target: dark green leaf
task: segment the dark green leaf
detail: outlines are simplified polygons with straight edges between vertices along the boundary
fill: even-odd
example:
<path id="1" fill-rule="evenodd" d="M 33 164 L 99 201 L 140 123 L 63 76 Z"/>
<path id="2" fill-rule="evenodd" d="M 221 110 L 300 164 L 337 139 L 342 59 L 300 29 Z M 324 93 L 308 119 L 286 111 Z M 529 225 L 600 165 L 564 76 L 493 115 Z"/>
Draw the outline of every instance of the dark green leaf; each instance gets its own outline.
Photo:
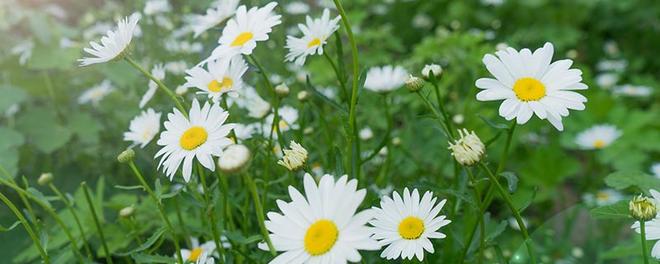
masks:
<path id="1" fill-rule="evenodd" d="M 509 171 L 500 173 L 500 176 L 504 177 L 506 179 L 509 192 L 512 193 L 513 193 L 516 191 L 518 184 L 519 179 L 518 178 L 513 172 L 507 172 Z"/>
<path id="2" fill-rule="evenodd" d="M 625 219 L 629 218 L 629 201 L 623 200 L 616 203 L 595 208 L 590 210 L 591 215 L 595 218 L 600 219 Z"/>
<path id="3" fill-rule="evenodd" d="M 167 227 L 162 227 L 156 231 L 142 244 L 127 252 L 121 253 L 116 253 L 116 255 L 121 256 L 126 256 L 141 252 L 148 249 L 149 248 L 167 231 Z"/>

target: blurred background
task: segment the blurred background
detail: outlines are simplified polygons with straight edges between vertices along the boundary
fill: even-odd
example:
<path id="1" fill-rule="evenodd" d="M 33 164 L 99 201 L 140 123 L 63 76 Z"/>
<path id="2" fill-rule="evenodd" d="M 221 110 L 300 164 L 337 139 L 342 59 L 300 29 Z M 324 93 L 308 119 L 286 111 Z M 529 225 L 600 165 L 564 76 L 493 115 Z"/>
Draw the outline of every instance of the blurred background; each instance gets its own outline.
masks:
<path id="1" fill-rule="evenodd" d="M 660 0 L 499 0 L 461 1 L 351 0 L 344 3 L 354 25 L 363 67 L 398 64 L 417 76 L 425 64 L 438 63 L 444 68 L 440 86 L 450 102 L 448 108 L 457 126 L 473 129 L 485 140 L 498 136 L 498 131 L 484 121 L 505 122 L 497 114 L 498 103 L 476 102 L 474 80 L 488 75 L 481 61 L 483 55 L 507 47 L 536 49 L 548 41 L 555 45 L 554 60 L 569 58 L 574 60 L 574 68 L 580 68 L 589 90 L 582 92 L 589 100 L 585 111 L 574 112 L 564 121 L 565 131 L 559 134 L 547 122 L 534 119 L 518 130 L 509 164 L 517 174 L 515 203 L 524 208 L 536 241 L 541 245 L 544 263 L 632 263 L 637 261 L 637 239 L 630 234 L 631 220 L 596 220 L 588 210 L 600 202 L 613 203 L 640 192 L 636 189 L 608 190 L 604 177 L 615 171 L 639 171 L 653 176 L 651 165 L 660 162 L 660 81 Z M 20 183 L 23 177 L 34 185 L 41 172 L 53 172 L 56 184 L 64 191 L 73 192 L 83 180 L 94 186 L 104 177 L 107 198 L 122 191 L 110 186 L 131 184 L 132 179 L 125 168 L 116 162 L 116 155 L 130 145 L 121 138 L 131 118 L 139 113 L 138 102 L 147 88 L 147 80 L 123 62 L 80 68 L 76 62 L 89 41 L 95 41 L 115 26 L 117 20 L 136 12 L 141 14 L 140 29 L 133 41 L 133 53 L 145 66 L 163 62 L 167 71 L 166 83 L 173 88 L 184 83 L 185 70 L 207 56 L 217 43 L 222 28 L 213 28 L 195 39 L 189 32 L 185 18 L 193 13 L 204 13 L 211 1 L 169 1 L 170 9 L 162 10 L 143 1 L 29 0 L 0 0 L 0 165 Z M 368 176 L 388 178 L 395 189 L 410 184 L 431 188 L 445 196 L 459 195 L 441 190 L 444 178 L 453 177 L 446 142 L 421 101 L 403 88 L 392 94 L 395 130 L 391 133 L 400 140 L 399 144 L 388 143 L 390 161 L 386 166 L 376 163 L 364 165 Z M 303 21 L 306 14 L 319 15 L 323 7 L 332 6 L 331 1 L 279 1 L 277 12 L 283 15 L 283 25 L 278 26 L 264 47 L 257 48 L 256 54 L 279 82 L 286 82 L 294 91 L 305 90 L 304 76 L 308 75 L 331 98 L 342 99 L 332 73 L 323 59 L 311 59 L 304 69 L 293 68 L 283 62 L 286 35 L 296 31 L 295 24 Z M 365 149 L 375 148 L 388 125 L 381 112 L 382 96 L 361 91 L 359 124 L 376 135 L 363 140 Z M 596 151 L 580 151 L 575 142 L 576 134 L 597 124 L 612 124 L 622 131 L 622 136 L 606 148 Z M 2 263 L 26 263 L 25 250 L 31 243 L 20 227 L 0 234 L 0 258 Z M 515 230 L 505 221 L 491 221 L 491 236 L 512 231 L 512 238 L 497 238 L 508 242 L 499 252 L 514 260 L 521 242 Z M 138 161 L 151 178 L 159 177 L 151 155 L 158 150 L 154 143 L 138 153 Z M 81 102 L 81 94 L 108 79 L 114 89 L 97 101 Z M 316 167 L 334 167 L 327 156 L 332 147 L 318 146 Z M 4 205 L 0 211 L 0 224 L 6 227 L 16 220 Z M 154 108 L 167 113 L 171 107 L 163 94 L 157 94 Z M 490 211 L 494 218 L 505 219 L 508 212 L 496 204 Z M 334 121 L 338 130 L 341 125 L 328 106 L 321 106 Z M 320 128 L 311 113 L 307 126 Z M 17 200 L 16 194 L 1 186 L 0 191 Z M 453 226 L 449 238 L 465 230 Z M 315 133 L 307 141 L 312 142 L 326 135 Z M 241 4 L 258 5 L 266 1 L 245 1 Z M 294 95 L 284 101 L 297 107 Z M 117 209 L 111 203 L 105 209 L 114 213 Z M 471 216 L 455 215 L 451 220 Z M 501 153 L 494 145 L 492 153 Z"/>

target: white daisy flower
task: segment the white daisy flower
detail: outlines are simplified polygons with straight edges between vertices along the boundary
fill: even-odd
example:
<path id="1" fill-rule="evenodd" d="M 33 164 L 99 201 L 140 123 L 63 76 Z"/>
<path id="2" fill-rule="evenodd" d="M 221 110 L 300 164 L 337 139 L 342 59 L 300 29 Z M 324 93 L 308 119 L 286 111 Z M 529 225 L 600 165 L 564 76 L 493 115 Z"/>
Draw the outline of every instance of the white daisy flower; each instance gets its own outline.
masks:
<path id="1" fill-rule="evenodd" d="M 288 4 L 284 8 L 286 12 L 292 15 L 296 15 L 305 14 L 309 13 L 310 9 L 309 5 L 307 3 L 300 1 L 296 1 Z"/>
<path id="2" fill-rule="evenodd" d="M 365 82 L 364 87 L 371 91 L 383 93 L 391 91 L 399 88 L 403 86 L 409 75 L 406 70 L 399 66 L 394 66 L 388 65 L 381 67 L 373 67 L 367 72 L 367 76 Z"/>
<path id="3" fill-rule="evenodd" d="M 146 93 L 144 94 L 139 103 L 139 107 L 142 108 L 152 99 L 156 92 L 158 88 L 158 87 L 157 83 L 152 80 L 149 80 L 148 85 L 148 89 Z M 160 80 L 164 80 L 165 76 L 165 70 L 162 64 L 156 64 L 152 69 L 151 73 L 155 78 Z"/>
<path id="4" fill-rule="evenodd" d="M 660 162 L 658 163 L 654 163 L 651 167 L 651 171 L 655 177 L 656 177 L 660 178 Z"/>
<path id="5" fill-rule="evenodd" d="M 192 249 L 181 249 L 180 253 L 185 262 L 189 262 L 196 263 L 205 264 L 209 263 L 209 258 L 212 259 L 213 255 L 217 257 L 216 246 L 215 241 L 211 240 L 201 244 L 197 238 L 191 237 L 191 241 Z M 224 248 L 230 248 L 231 245 L 228 240 L 225 236 L 221 236 L 220 242 Z M 199 261 L 203 259 L 205 261 Z"/>
<path id="6" fill-rule="evenodd" d="M 299 129 L 299 125 L 297 123 L 299 116 L 298 110 L 290 106 L 283 106 L 279 108 L 278 113 L 279 114 L 278 127 L 280 132 L 285 132 L 291 129 Z M 267 116 L 262 128 L 262 132 L 264 136 L 268 137 L 271 131 L 274 127 L 274 112 Z M 273 130 L 273 137 L 277 139 L 277 133 Z"/>
<path id="7" fill-rule="evenodd" d="M 162 13 L 166 13 L 171 11 L 171 7 L 168 1 L 169 0 L 148 0 L 145 4 L 144 11 L 142 12 L 146 15 L 152 15 Z"/>
<path id="8" fill-rule="evenodd" d="M 106 35 L 101 38 L 100 44 L 91 40 L 90 44 L 91 48 L 84 48 L 84 51 L 93 56 L 84 58 L 77 60 L 81 63 L 80 66 L 84 66 L 111 61 L 118 57 L 122 56 L 130 44 L 136 29 L 140 16 L 132 15 L 119 21 L 118 24 L 117 29 L 113 31 L 111 30 L 106 33 Z"/>
<path id="9" fill-rule="evenodd" d="M 274 13 L 273 9 L 277 6 L 277 2 L 271 2 L 260 8 L 254 7 L 248 10 L 245 5 L 241 5 L 237 10 L 234 18 L 230 19 L 223 30 L 222 36 L 218 39 L 219 45 L 203 63 L 223 57 L 233 57 L 233 55 L 240 54 L 250 55 L 256 46 L 258 41 L 264 41 L 269 39 L 268 34 L 272 31 L 272 27 L 281 24 L 281 16 Z"/>
<path id="10" fill-rule="evenodd" d="M 193 162 L 195 158 L 205 167 L 211 171 L 215 171 L 215 164 L 212 157 L 221 155 L 225 147 L 233 144 L 232 140 L 227 137 L 234 124 L 224 124 L 229 114 L 217 104 L 213 104 L 205 103 L 202 108 L 197 100 L 193 100 L 192 106 L 189 112 L 189 119 L 175 108 L 173 113 L 168 113 L 168 119 L 164 124 L 166 130 L 161 133 L 157 144 L 163 147 L 156 153 L 155 158 L 161 158 L 157 168 L 164 167 L 164 172 L 171 181 L 181 164 L 184 181 L 189 182 L 192 172 Z"/>
<path id="11" fill-rule="evenodd" d="M 257 130 L 260 125 L 259 123 L 254 123 L 246 125 L 240 124 L 236 124 L 233 131 L 237 139 L 242 140 L 240 141 L 246 140 L 252 137 L 252 136 Z"/>
<path id="12" fill-rule="evenodd" d="M 372 217 L 372 210 L 367 210 L 355 213 L 367 192 L 363 189 L 357 190 L 357 180 L 353 179 L 349 181 L 345 174 L 336 181 L 332 175 L 326 175 L 321 178 L 318 186 L 310 174 L 306 173 L 304 177 L 304 184 L 305 196 L 293 187 L 289 185 L 289 192 L 292 202 L 277 201 L 278 206 L 282 213 L 271 212 L 267 214 L 269 220 L 265 221 L 266 228 L 271 232 L 270 238 L 276 251 L 285 251 L 269 262 L 272 263 L 288 263 L 292 264 L 311 263 L 335 263 L 358 262 L 362 259 L 358 250 L 375 250 L 379 249 L 378 243 L 370 238 L 371 233 L 370 228 L 365 225 Z M 264 243 L 260 243 L 259 248 L 266 250 L 268 249 Z"/>
<path id="13" fill-rule="evenodd" d="M 19 64 L 21 65 L 25 65 L 30 58 L 32 57 L 32 53 L 34 46 L 34 42 L 30 41 L 32 40 L 28 40 L 20 43 L 13 47 L 10 51 L 11 54 L 20 56 L 19 57 Z"/>
<path id="14" fill-rule="evenodd" d="M 366 127 L 362 129 L 361 129 L 358 134 L 360 139 L 365 141 L 370 139 L 373 138 L 373 132 L 370 127 Z"/>
<path id="15" fill-rule="evenodd" d="M 160 123 L 161 113 L 157 112 L 150 108 L 149 108 L 133 119 L 130 123 L 129 127 L 129 131 L 124 133 L 124 141 L 132 141 L 134 145 L 140 145 L 141 148 L 143 148 L 157 135 L 160 130 Z"/>
<path id="16" fill-rule="evenodd" d="M 164 67 L 166 71 L 176 75 L 183 74 L 188 68 L 188 66 L 186 62 L 182 60 L 178 61 L 173 61 L 165 63 Z"/>
<path id="17" fill-rule="evenodd" d="M 577 135 L 575 141 L 577 145 L 581 148 L 586 150 L 595 149 L 601 149 L 610 145 L 614 141 L 621 136 L 622 132 L 613 125 L 606 124 L 602 125 L 597 125 L 590 128 L 582 132 Z"/>
<path id="18" fill-rule="evenodd" d="M 601 206 L 610 205 L 615 203 L 623 199 L 623 194 L 613 189 L 603 189 L 605 190 L 600 190 L 595 193 L 588 193 L 583 195 L 583 199 L 586 204 L 593 206 Z"/>
<path id="19" fill-rule="evenodd" d="M 295 61 L 295 64 L 300 65 L 304 64 L 307 56 L 316 54 L 321 55 L 323 54 L 323 47 L 326 43 L 327 38 L 331 36 L 339 27 L 338 23 L 341 18 L 340 15 L 330 20 L 330 13 L 328 9 L 324 9 L 323 13 L 321 18 L 313 19 L 307 15 L 306 20 L 306 24 L 297 24 L 303 34 L 303 38 L 298 38 L 291 36 L 287 36 L 287 41 L 286 48 L 290 50 L 286 57 L 286 61 Z"/>
<path id="20" fill-rule="evenodd" d="M 237 91 L 238 97 L 234 98 L 230 97 L 228 99 L 228 103 L 230 106 L 235 103 L 241 108 L 248 110 L 248 116 L 255 118 L 261 119 L 269 113 L 271 109 L 271 105 L 266 101 L 260 97 L 255 88 L 250 86 L 245 86 L 244 88 Z"/>
<path id="21" fill-rule="evenodd" d="M 251 154 L 249 149 L 245 146 L 240 144 L 233 144 L 226 148 L 224 153 L 218 160 L 218 166 L 223 172 L 227 173 L 231 173 L 236 172 L 240 170 L 245 167 L 251 158 Z"/>
<path id="22" fill-rule="evenodd" d="M 595 77 L 595 81 L 597 85 L 603 88 L 608 89 L 615 85 L 618 82 L 619 78 L 619 74 L 615 73 L 601 73 L 603 74 L 599 74 Z"/>
<path id="23" fill-rule="evenodd" d="M 187 82 L 184 86 L 195 87 L 201 90 L 199 93 L 208 95 L 208 98 L 213 100 L 214 102 L 218 102 L 222 94 L 240 90 L 243 86 L 242 76 L 247 70 L 247 65 L 241 56 L 235 56 L 232 58 L 223 58 L 216 61 L 210 61 L 207 65 L 207 71 L 201 66 L 196 66 L 191 69 L 186 71 L 187 75 L 185 78 Z"/>
<path id="24" fill-rule="evenodd" d="M 441 239 L 447 236 L 437 230 L 442 227 L 450 223 L 450 220 L 446 220 L 444 215 L 438 216 L 447 199 L 445 199 L 436 204 L 437 198 L 433 197 L 433 193 L 428 191 L 421 198 L 417 189 L 413 189 L 412 194 L 405 187 L 402 198 L 395 190 L 391 198 L 388 196 L 383 196 L 380 203 L 381 208 L 374 207 L 375 212 L 374 217 L 369 223 L 374 226 L 373 237 L 382 246 L 387 246 L 382 252 L 380 256 L 387 259 L 396 259 L 400 257 L 403 259 L 413 259 L 415 256 L 421 262 L 424 257 L 424 252 L 434 253 L 434 249 L 430 239 Z"/>
<path id="25" fill-rule="evenodd" d="M 209 29 L 214 27 L 220 24 L 232 16 L 233 16 L 236 11 L 237 7 L 239 3 L 239 0 L 218 0 L 214 5 L 207 10 L 205 15 L 193 15 L 188 18 L 188 24 L 192 29 L 194 33 L 194 38 L 196 38 L 203 33 Z"/>
<path id="26" fill-rule="evenodd" d="M 194 263 L 197 264 L 215 264 L 215 259 L 207 253 L 205 252 L 201 254 Z"/>
<path id="27" fill-rule="evenodd" d="M 290 141 L 290 149 L 283 149 L 284 155 L 277 163 L 278 164 L 285 167 L 290 171 L 294 171 L 300 168 L 307 162 L 308 154 L 307 150 L 301 145 L 294 141 Z"/>
<path id="28" fill-rule="evenodd" d="M 635 85 L 625 84 L 627 85 L 623 85 L 614 87 L 613 94 L 618 95 L 633 97 L 647 97 L 651 95 L 653 91 L 654 90 L 650 87 L 646 86 Z"/>
<path id="29" fill-rule="evenodd" d="M 516 118 L 518 124 L 525 124 L 534 114 L 541 119 L 546 119 L 559 131 L 563 130 L 562 117 L 569 115 L 568 109 L 579 110 L 584 110 L 587 98 L 571 90 L 583 90 L 588 88 L 586 84 L 582 83 L 581 70 L 577 69 L 569 69 L 573 62 L 569 59 L 561 60 L 551 63 L 554 50 L 552 43 L 547 43 L 532 53 L 528 48 L 520 51 L 510 48 L 496 52 L 497 57 L 490 54 L 484 56 L 483 61 L 489 72 L 496 78 L 479 78 L 474 85 L 483 90 L 477 94 L 476 98 L 481 101 L 504 100 L 499 109 L 499 115 L 509 120 Z"/>
<path id="30" fill-rule="evenodd" d="M 109 80 L 104 80 L 102 83 L 87 90 L 81 94 L 77 100 L 79 104 L 86 104 L 90 103 L 95 106 L 98 105 L 101 100 L 115 89 Z"/>
<path id="31" fill-rule="evenodd" d="M 660 239 L 660 218 L 656 217 L 656 218 L 645 222 L 645 235 L 646 240 L 656 240 Z M 652 248 L 651 255 L 653 258 L 660 259 L 660 241 L 657 241 Z M 660 192 L 659 192 L 651 188 L 650 192 L 653 198 L 654 205 L 660 205 Z M 637 221 L 630 227 L 638 233 L 641 233 L 639 220 Z"/>

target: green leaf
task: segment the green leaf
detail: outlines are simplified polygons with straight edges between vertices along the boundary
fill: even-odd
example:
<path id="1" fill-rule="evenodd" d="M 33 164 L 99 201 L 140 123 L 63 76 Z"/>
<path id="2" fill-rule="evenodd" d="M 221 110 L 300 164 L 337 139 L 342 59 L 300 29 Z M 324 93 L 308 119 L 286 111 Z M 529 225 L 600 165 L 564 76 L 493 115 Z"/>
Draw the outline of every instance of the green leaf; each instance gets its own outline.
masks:
<path id="1" fill-rule="evenodd" d="M 503 123 L 499 123 L 491 120 L 481 115 L 478 115 L 478 117 L 484 121 L 487 125 L 493 128 L 501 130 L 505 130 L 509 128 L 508 127 L 507 125 Z"/>
<path id="2" fill-rule="evenodd" d="M 599 219 L 629 219 L 629 203 L 627 200 L 623 200 L 616 203 L 595 208 L 590 210 L 592 217 Z"/>
<path id="3" fill-rule="evenodd" d="M 15 147 L 21 146 L 25 141 L 23 135 L 16 131 L 9 128 L 4 127 L 0 127 L 0 151 Z"/>
<path id="4" fill-rule="evenodd" d="M 136 263 L 175 263 L 176 259 L 169 257 L 158 255 L 138 254 L 133 254 L 132 257 Z"/>
<path id="5" fill-rule="evenodd" d="M 122 253 L 116 253 L 116 255 L 121 256 L 126 256 L 141 252 L 148 249 L 149 248 L 164 234 L 167 229 L 167 227 L 162 227 L 156 231 L 142 244 L 130 251 Z"/>
<path id="6" fill-rule="evenodd" d="M 344 114 L 344 115 L 348 114 L 348 111 L 343 107 L 334 101 L 327 97 L 322 93 L 315 89 L 311 83 L 310 80 L 309 76 L 306 76 L 306 81 L 307 87 L 314 95 L 318 97 L 323 101 L 325 102 L 334 108 L 340 111 L 340 113 Z"/>
<path id="7" fill-rule="evenodd" d="M 37 107 L 35 107 L 26 112 L 17 119 L 16 126 L 26 137 L 28 142 L 34 144 L 38 149 L 47 154 L 49 154 L 63 146 L 69 141 L 72 133 L 65 127 L 56 122 L 57 118 L 54 112 L 48 109 Z"/>
<path id="8" fill-rule="evenodd" d="M 49 207 L 52 208 L 52 206 L 46 196 L 38 190 L 32 187 L 28 187 L 27 190 L 27 192 L 31 194 L 33 197 Z"/>
<path id="9" fill-rule="evenodd" d="M 91 144 L 95 144 L 99 142 L 98 133 L 103 129 L 99 122 L 90 115 L 86 113 L 78 112 L 80 113 L 75 113 L 69 118 L 68 126 L 83 143 Z"/>
<path id="10" fill-rule="evenodd" d="M 19 154 L 18 150 L 14 148 L 10 148 L 12 149 L 0 150 L 0 168 L 4 169 L 7 173 L 0 173 L 0 178 L 5 178 L 9 175 L 12 178 L 14 178 L 18 172 Z"/>
<path id="11" fill-rule="evenodd" d="M 660 179 L 653 177 L 642 172 L 636 171 L 618 171 L 608 175 L 605 179 L 605 183 L 610 187 L 621 190 L 631 187 L 636 187 L 644 192 L 648 192 L 649 189 L 656 189 L 660 188 Z"/>
<path id="12" fill-rule="evenodd" d="M 508 189 L 510 193 L 514 193 L 516 191 L 518 184 L 519 179 L 518 178 L 513 172 L 507 172 L 509 171 L 500 173 L 500 176 L 504 177 L 506 180 L 508 185 Z"/>
<path id="13" fill-rule="evenodd" d="M 116 185 L 113 187 L 118 189 L 125 190 L 144 190 L 144 187 L 142 185 L 126 186 L 118 185 Z"/>
<path id="14" fill-rule="evenodd" d="M 11 225 L 9 227 L 5 227 L 1 225 L 0 226 L 0 232 L 5 232 L 9 231 L 13 229 L 21 223 L 20 221 L 17 221 L 15 222 Z"/>
<path id="15" fill-rule="evenodd" d="M 0 88 L 0 94 L 3 96 L 0 96 L 0 113 L 4 113 L 9 107 L 15 104 L 19 104 L 26 100 L 28 97 L 27 93 L 22 89 L 6 85 L 2 85 Z"/>

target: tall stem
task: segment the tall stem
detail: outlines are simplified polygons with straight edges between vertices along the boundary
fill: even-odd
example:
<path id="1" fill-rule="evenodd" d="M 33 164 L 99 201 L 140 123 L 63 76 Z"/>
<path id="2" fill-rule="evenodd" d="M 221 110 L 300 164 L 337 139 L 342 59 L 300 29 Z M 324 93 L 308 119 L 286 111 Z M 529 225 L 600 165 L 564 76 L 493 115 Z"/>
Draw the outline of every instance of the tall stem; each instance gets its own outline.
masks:
<path id="1" fill-rule="evenodd" d="M 339 83 L 342 90 L 342 94 L 345 100 L 348 98 L 346 85 L 342 75 L 337 66 L 330 56 L 329 56 L 327 52 L 324 52 L 324 56 L 333 69 L 335 73 L 337 79 Z"/>
<path id="2" fill-rule="evenodd" d="M 27 220 L 19 210 L 5 195 L 0 192 L 0 200 L 2 200 L 16 216 L 19 220 L 32 240 L 39 253 L 41 256 L 44 263 L 48 264 L 50 263 L 50 259 L 47 253 L 44 248 L 43 248 L 39 239 L 34 232 L 32 228 Z"/>
<path id="3" fill-rule="evenodd" d="M 649 260 L 647 252 L 646 229 L 645 231 L 645 221 L 641 220 L 639 221 L 640 225 L 640 236 L 642 247 L 642 255 L 644 260 L 644 264 L 649 264 Z"/>
<path id="4" fill-rule="evenodd" d="M 336 7 L 342 19 L 342 23 L 347 33 L 347 36 L 351 47 L 352 65 L 352 87 L 350 100 L 349 117 L 349 144 L 350 151 L 348 151 L 350 156 L 352 173 L 355 178 L 359 178 L 360 170 L 359 168 L 360 164 L 359 142 L 357 136 L 357 123 L 356 118 L 359 83 L 359 66 L 357 45 L 353 34 L 349 20 L 343 7 L 340 0 L 333 0 Z"/>
<path id="5" fill-rule="evenodd" d="M 187 111 L 185 109 L 183 105 L 174 92 L 167 87 L 162 81 L 155 77 L 149 72 L 147 71 L 143 68 L 134 60 L 130 57 L 126 55 L 125 59 L 127 62 L 137 69 L 144 75 L 156 83 L 161 90 L 163 90 L 175 103 L 177 107 L 181 112 L 182 114 L 187 115 Z"/>
<path id="6" fill-rule="evenodd" d="M 72 215 L 79 231 L 80 232 L 82 237 L 83 237 L 83 245 L 86 251 L 88 258 L 92 258 L 92 252 L 90 247 L 87 241 L 87 237 L 85 233 L 79 218 L 72 205 L 70 202 L 53 183 L 49 183 L 49 185 L 50 189 L 54 192 L 65 205 Z"/>
<path id="7" fill-rule="evenodd" d="M 225 251 L 217 228 L 215 216 L 215 206 L 211 200 L 210 195 L 210 191 L 207 186 L 206 177 L 204 170 L 201 164 L 197 163 L 197 169 L 201 182 L 203 190 L 203 194 L 206 205 L 205 213 L 209 216 L 210 220 L 210 225 L 212 233 L 213 238 L 215 242 L 217 249 L 220 254 L 220 259 L 224 260 Z"/>
<path id="8" fill-rule="evenodd" d="M 506 204 L 512 212 L 520 228 L 522 234 L 525 240 L 526 247 L 528 252 L 530 256 L 531 263 L 536 263 L 532 242 L 531 238 L 530 238 L 526 227 L 519 212 L 515 207 L 511 199 L 510 195 L 503 187 L 499 182 L 497 178 L 487 166 L 480 162 L 479 164 L 482 168 L 486 172 L 490 179 L 490 180 L 502 197 Z"/>
<path id="9" fill-rule="evenodd" d="M 265 226 L 265 219 L 263 211 L 263 207 L 258 194 L 257 187 L 255 183 L 250 174 L 246 172 L 247 173 L 243 173 L 246 184 L 247 184 L 255 204 L 255 209 L 260 230 L 269 249 L 270 253 L 274 256 L 277 254 L 275 249 L 270 238 L 268 231 Z"/>
<path id="10" fill-rule="evenodd" d="M 440 92 L 439 85 L 438 87 L 437 81 L 433 81 L 432 84 L 434 88 L 436 96 L 436 100 L 439 108 L 443 116 L 443 120 L 450 136 L 454 137 L 455 133 L 449 117 L 448 113 L 444 107 L 444 101 Z"/>
<path id="11" fill-rule="evenodd" d="M 279 126 L 279 119 L 280 121 L 279 112 L 280 99 L 277 95 L 268 75 L 261 64 L 257 61 L 255 57 L 249 54 L 249 57 L 254 65 L 258 68 L 264 82 L 268 88 L 272 95 L 274 102 L 273 125 L 271 129 L 271 135 L 274 129 L 278 137 L 278 141 L 282 150 L 285 145 Z"/>
<path id="12" fill-rule="evenodd" d="M 157 206 L 159 210 L 161 217 L 165 223 L 172 238 L 175 247 L 177 260 L 179 264 L 183 264 L 184 263 L 183 259 L 181 255 L 181 249 L 174 229 L 166 214 L 162 203 L 155 194 L 151 188 L 146 182 L 144 178 L 132 159 L 128 164 L 131 169 L 142 185 L 148 193 L 151 198 Z"/>
<path id="13" fill-rule="evenodd" d="M 82 182 L 81 186 L 82 186 L 84 194 L 90 210 L 98 233 L 101 240 L 102 246 L 104 250 L 105 256 L 107 263 L 112 264 L 113 263 L 108 246 L 99 220 L 91 197 L 89 193 L 89 191 L 86 182 Z"/>
<path id="14" fill-rule="evenodd" d="M 443 132 L 448 139 L 453 139 L 449 130 L 449 129 L 444 122 L 443 122 L 439 120 L 444 119 L 443 117 L 428 99 L 423 95 L 422 95 L 420 91 L 417 91 L 418 96 L 420 97 L 427 107 L 428 108 L 430 109 L 433 114 L 435 118 L 439 123 L 443 130 Z"/>

